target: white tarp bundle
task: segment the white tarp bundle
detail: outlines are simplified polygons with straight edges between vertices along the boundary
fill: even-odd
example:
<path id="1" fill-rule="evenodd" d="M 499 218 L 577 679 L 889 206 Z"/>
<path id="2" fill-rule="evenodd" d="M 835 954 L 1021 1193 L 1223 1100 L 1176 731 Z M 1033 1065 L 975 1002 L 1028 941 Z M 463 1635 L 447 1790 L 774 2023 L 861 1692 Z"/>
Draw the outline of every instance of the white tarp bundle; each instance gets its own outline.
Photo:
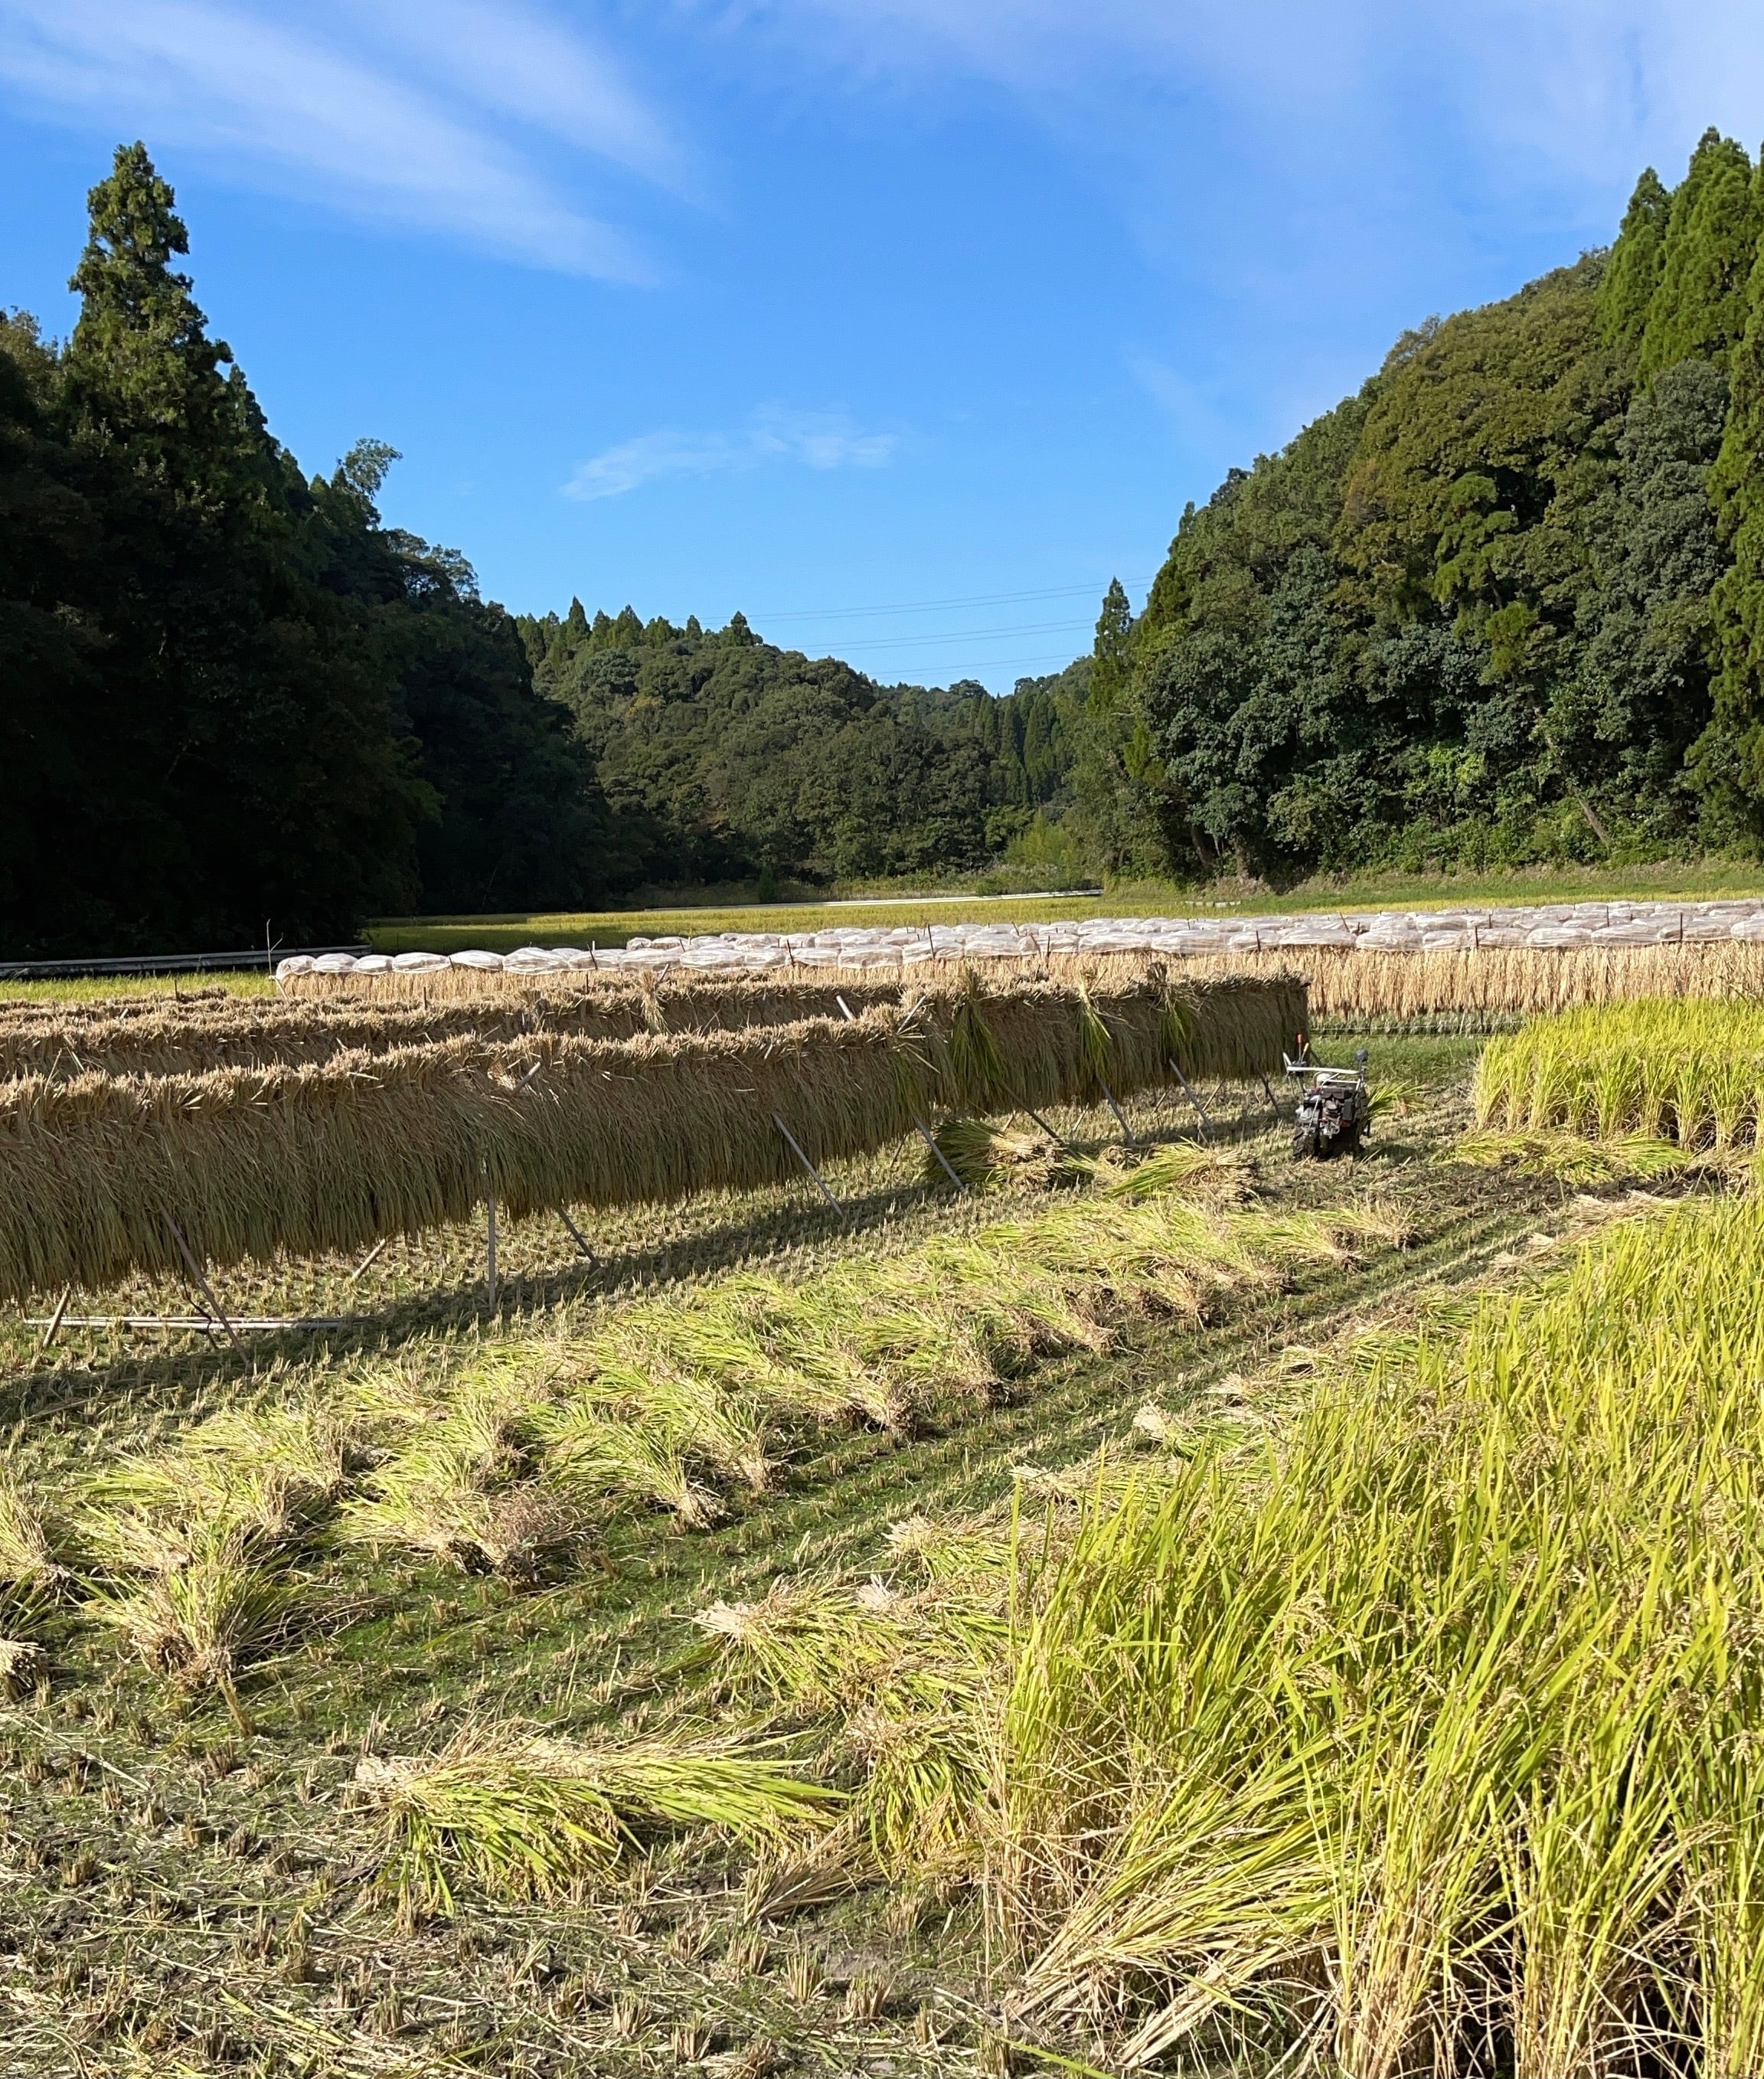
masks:
<path id="1" fill-rule="evenodd" d="M 984 922 L 883 927 L 845 925 L 800 935 L 763 932 L 633 938 L 621 948 L 524 947 L 506 955 L 484 951 L 288 958 L 277 968 L 278 981 L 309 973 L 422 975 L 457 968 L 531 977 L 600 973 L 812 971 L 831 968 L 904 968 L 934 960 L 976 960 L 1146 952 L 1177 959 L 1210 954 L 1332 949 L 1366 952 L 1429 952 L 1523 947 L 1562 949 L 1653 946 L 1679 943 L 1764 942 L 1764 897 L 1704 901 L 1557 904 L 1450 911 L 1319 913 L 1257 918 L 1160 917 L 1096 918 L 1051 923 Z"/>

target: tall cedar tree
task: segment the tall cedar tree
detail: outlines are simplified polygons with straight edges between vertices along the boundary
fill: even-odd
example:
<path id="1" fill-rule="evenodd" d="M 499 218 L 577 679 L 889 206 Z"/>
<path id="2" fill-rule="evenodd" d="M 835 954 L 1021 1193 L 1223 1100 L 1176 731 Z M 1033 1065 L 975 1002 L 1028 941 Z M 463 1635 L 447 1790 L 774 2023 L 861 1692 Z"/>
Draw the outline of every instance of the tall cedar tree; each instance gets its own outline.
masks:
<path id="1" fill-rule="evenodd" d="M 1661 255 L 1659 282 L 1649 304 L 1641 341 L 1639 370 L 1645 379 L 1679 361 L 1696 356 L 1723 365 L 1745 328 L 1747 288 L 1760 228 L 1759 201 L 1751 164 L 1744 147 L 1711 128 L 1697 145 L 1685 180 L 1672 198 Z"/>
<path id="2" fill-rule="evenodd" d="M 226 345 L 212 339 L 174 258 L 189 249 L 169 190 L 140 144 L 119 148 L 111 175 L 90 193 L 90 237 L 73 281 L 82 307 L 60 370 L 59 410 L 75 460 L 73 479 L 98 521 L 82 561 L 81 604 L 94 640 L 92 702 L 62 717 L 82 755 L 99 761 L 90 800 L 115 823 L 100 856 L 80 870 L 95 900 L 81 937 L 101 922 L 112 945 L 261 943 L 265 930 L 290 939 L 324 939 L 354 930 L 362 914 L 412 897 L 412 844 L 424 799 L 394 730 L 391 680 L 362 604 L 336 584 L 336 567 L 351 516 L 327 512 L 273 438 Z M 41 933 L 53 907 L 27 909 L 25 931 Z"/>

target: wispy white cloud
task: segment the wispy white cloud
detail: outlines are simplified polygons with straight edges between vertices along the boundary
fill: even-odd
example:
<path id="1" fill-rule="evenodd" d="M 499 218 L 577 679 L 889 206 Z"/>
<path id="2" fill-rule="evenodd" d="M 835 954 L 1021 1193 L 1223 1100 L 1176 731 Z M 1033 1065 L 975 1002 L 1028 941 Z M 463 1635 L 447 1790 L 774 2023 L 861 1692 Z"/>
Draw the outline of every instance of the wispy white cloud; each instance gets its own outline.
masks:
<path id="1" fill-rule="evenodd" d="M 619 496 L 659 479 L 752 469 L 773 461 L 792 462 L 821 471 L 850 466 L 876 468 L 891 462 L 899 446 L 898 435 L 862 430 L 843 410 L 799 412 L 767 405 L 756 410 L 740 432 L 695 433 L 661 429 L 616 445 L 581 464 L 562 489 L 564 496 L 586 502 Z"/>
<path id="2" fill-rule="evenodd" d="M 619 279 L 644 280 L 654 272 L 628 236 L 583 207 L 517 134 L 521 123 L 650 178 L 679 184 L 683 165 L 660 123 L 598 52 L 545 16 L 479 0 L 433 0 L 417 19 L 398 0 L 368 0 L 332 19 L 235 0 L 0 0 L 0 77 L 16 98 L 77 120 L 145 131 L 157 141 L 201 148 L 248 183 L 307 193 L 356 213 L 441 232 L 531 264 Z"/>
<path id="3" fill-rule="evenodd" d="M 1605 186 L 1651 156 L 1671 160 L 1711 121 L 1750 139 L 1764 103 L 1764 10 L 1715 0 L 1490 0 L 1473 9 L 1425 0 L 1238 0 L 1228 7 L 1194 0 L 716 0 L 716 12 L 869 77 L 888 73 L 929 83 L 965 70 L 1053 109 L 1127 90 L 1093 140 L 1099 150 L 1116 151 L 1138 121 L 1169 136 L 1172 90 L 1193 94 L 1207 112 L 1223 106 L 1256 128 L 1272 151 L 1302 160 L 1348 141 L 1363 165 L 1420 116 L 1451 126 L 1444 141 L 1499 181 L 1557 180 Z"/>
<path id="4" fill-rule="evenodd" d="M 644 178 L 683 191 L 699 185 L 688 150 L 637 93 L 614 57 L 585 31 L 505 0 L 362 0 L 349 7 L 349 19 L 389 47 L 400 71 L 418 68 L 442 79 L 477 105 L 617 164 Z"/>

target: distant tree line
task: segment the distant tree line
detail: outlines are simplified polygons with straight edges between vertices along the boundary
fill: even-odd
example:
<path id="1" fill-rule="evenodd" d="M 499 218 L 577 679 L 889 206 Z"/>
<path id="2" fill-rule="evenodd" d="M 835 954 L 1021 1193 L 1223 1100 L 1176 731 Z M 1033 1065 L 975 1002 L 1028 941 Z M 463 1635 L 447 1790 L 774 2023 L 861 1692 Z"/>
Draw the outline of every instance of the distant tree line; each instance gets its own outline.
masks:
<path id="1" fill-rule="evenodd" d="M 1386 863 L 1416 867 L 1758 848 L 1764 822 L 1764 178 L 1741 145 L 1710 131 L 1674 190 L 1645 173 L 1612 248 L 1540 278 L 1510 299 L 1423 326 L 1398 341 L 1377 375 L 1277 454 L 1231 471 L 1204 506 L 1189 505 L 1141 616 L 1113 593 L 1097 632 L 1097 684 L 1117 720 L 1117 775 L 1147 854 L 1177 873 L 1253 872 L 1276 877 Z"/>
<path id="2" fill-rule="evenodd" d="M 947 689 L 880 685 L 836 658 L 813 659 L 763 642 L 739 613 L 717 631 L 622 613 L 589 617 L 578 600 L 566 613 L 519 621 L 539 691 L 568 709 L 627 846 L 625 870 L 643 881 L 834 881 L 932 874 L 979 866 L 1004 851 L 1041 817 L 1059 818 L 1072 806 L 1089 660 L 1051 678 L 1025 680 L 1001 699 L 972 680 Z"/>

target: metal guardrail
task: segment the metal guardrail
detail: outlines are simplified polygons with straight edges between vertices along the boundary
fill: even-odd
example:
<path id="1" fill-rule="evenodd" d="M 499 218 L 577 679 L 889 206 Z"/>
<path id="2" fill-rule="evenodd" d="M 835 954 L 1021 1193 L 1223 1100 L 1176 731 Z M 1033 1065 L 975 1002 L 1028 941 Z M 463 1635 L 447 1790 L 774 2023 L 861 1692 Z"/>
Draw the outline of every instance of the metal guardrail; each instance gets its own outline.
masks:
<path id="1" fill-rule="evenodd" d="M 235 952 L 184 954 L 40 961 L 0 961 L 0 981 L 22 981 L 142 977 L 240 971 L 273 971 L 277 961 L 299 953 L 314 957 L 332 953 L 363 956 L 371 949 L 366 943 L 343 946 L 318 947 L 260 947 Z"/>

